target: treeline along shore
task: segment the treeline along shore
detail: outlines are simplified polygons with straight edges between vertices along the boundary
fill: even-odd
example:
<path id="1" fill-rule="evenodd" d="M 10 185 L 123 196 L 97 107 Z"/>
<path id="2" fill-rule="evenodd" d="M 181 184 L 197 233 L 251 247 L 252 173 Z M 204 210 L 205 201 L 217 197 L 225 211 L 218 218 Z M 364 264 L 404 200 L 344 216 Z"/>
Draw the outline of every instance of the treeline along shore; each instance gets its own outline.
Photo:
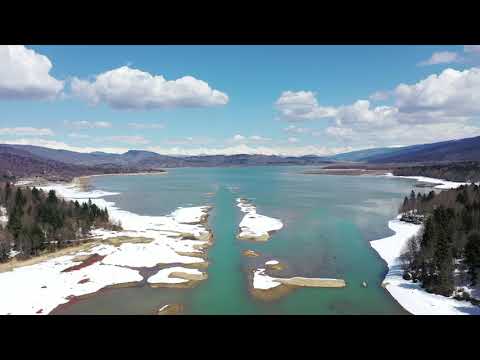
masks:
<path id="1" fill-rule="evenodd" d="M 480 273 L 480 187 L 475 184 L 461 186 L 455 189 L 445 190 L 439 193 L 432 191 L 427 194 L 416 194 L 413 190 L 410 195 L 406 197 L 400 209 L 403 221 L 423 224 L 419 233 L 409 239 L 401 257 L 405 280 L 421 283 L 422 287 L 428 292 L 448 296 L 453 296 L 459 300 L 469 300 L 478 305 L 479 301 L 472 298 L 470 290 L 478 284 Z"/>
<path id="2" fill-rule="evenodd" d="M 439 179 L 456 182 L 480 182 L 480 162 L 476 161 L 463 161 L 461 162 L 424 163 L 384 164 L 346 163 L 345 162 L 326 166 L 316 169 L 310 169 L 303 172 L 306 174 L 339 175 L 381 175 L 387 173 L 391 173 L 396 176 L 420 176 Z"/>
<path id="3" fill-rule="evenodd" d="M 397 176 L 421 176 L 442 179 L 457 182 L 471 182 L 475 183 L 480 182 L 480 162 L 472 161 L 464 161 L 466 162 L 445 163 L 410 166 L 405 166 L 394 168 L 392 169 L 392 173 Z"/>
<path id="4" fill-rule="evenodd" d="M 9 182 L 2 182 L 0 186 L 0 262 L 4 262 L 15 256 L 21 260 L 47 252 L 52 252 L 75 243 L 80 240 L 85 239 L 93 228 L 102 228 L 114 230 L 120 229 L 120 225 L 111 223 L 107 208 L 101 209 L 90 201 L 81 204 L 77 201 L 67 201 L 58 197 L 54 190 L 47 192 L 35 187 L 24 187 L 16 186 Z"/>

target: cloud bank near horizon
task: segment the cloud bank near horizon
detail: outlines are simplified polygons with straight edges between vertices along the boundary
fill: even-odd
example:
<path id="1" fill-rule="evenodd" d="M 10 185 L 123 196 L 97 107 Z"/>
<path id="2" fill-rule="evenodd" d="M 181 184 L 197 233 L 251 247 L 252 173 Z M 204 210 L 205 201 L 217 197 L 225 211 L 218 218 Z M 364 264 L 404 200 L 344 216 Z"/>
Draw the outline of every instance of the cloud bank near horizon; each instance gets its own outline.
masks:
<path id="1" fill-rule="evenodd" d="M 390 99 L 392 103 L 373 106 L 369 100 L 357 100 L 353 104 L 334 107 L 320 105 L 312 91 L 284 92 L 276 102 L 277 108 L 284 120 L 297 122 L 315 120 L 322 121 L 328 124 L 323 133 L 345 144 L 358 145 L 377 141 L 378 145 L 382 145 L 379 140 L 391 146 L 393 142 L 408 144 L 442 141 L 480 135 L 480 128 L 472 121 L 480 118 L 480 68 L 473 67 L 462 71 L 448 68 L 438 74 L 433 74 L 413 84 L 399 84 L 384 97 L 384 92 L 375 93 L 373 97 L 378 101 Z M 291 124 L 285 131 L 293 133 L 308 133 L 308 130 Z"/>
<path id="2" fill-rule="evenodd" d="M 236 145 L 216 148 L 206 147 L 197 147 L 189 148 L 177 146 L 170 147 L 156 146 L 141 146 L 135 149 L 155 152 L 162 155 L 181 156 L 222 155 L 236 155 L 240 154 L 261 155 L 294 156 L 304 156 L 308 155 L 327 156 L 357 150 L 350 147 L 329 147 L 308 145 L 306 146 L 256 146 L 252 146 L 245 144 Z M 117 147 L 101 146 L 97 147 L 87 146 L 75 146 L 59 141 L 42 139 L 22 138 L 11 140 L 0 140 L 0 143 L 18 145 L 32 145 L 84 153 L 99 152 L 103 152 L 121 154 L 133 149 L 130 147 Z M 131 138 L 133 139 L 124 139 L 126 143 L 136 142 L 141 145 L 144 144 L 143 139 Z"/>

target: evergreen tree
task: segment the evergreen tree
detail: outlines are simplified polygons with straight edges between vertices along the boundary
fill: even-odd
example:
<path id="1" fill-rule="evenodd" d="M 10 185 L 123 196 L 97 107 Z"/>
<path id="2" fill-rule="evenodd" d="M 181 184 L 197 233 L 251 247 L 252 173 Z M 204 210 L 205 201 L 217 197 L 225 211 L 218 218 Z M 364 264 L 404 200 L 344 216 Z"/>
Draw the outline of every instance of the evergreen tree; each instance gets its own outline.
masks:
<path id="1" fill-rule="evenodd" d="M 409 200 L 407 196 L 405 196 L 404 199 L 403 204 L 401 210 L 401 212 L 405 212 L 409 210 Z"/>
<path id="2" fill-rule="evenodd" d="M 465 263 L 468 267 L 472 280 L 472 284 L 476 285 L 478 278 L 480 266 L 480 232 L 472 232 L 468 237 L 467 243 L 465 247 Z"/>
<path id="3" fill-rule="evenodd" d="M 7 182 L 5 186 L 5 201 L 7 204 L 9 199 L 11 195 L 12 190 L 11 187 L 11 186 L 9 182 Z"/>
<path id="4" fill-rule="evenodd" d="M 436 270 L 433 283 L 435 292 L 449 297 L 453 291 L 453 277 L 454 265 L 452 253 L 452 244 L 445 229 L 439 229 L 437 237 L 437 245 L 434 254 L 434 262 Z"/>
<path id="5" fill-rule="evenodd" d="M 38 224 L 35 224 L 30 227 L 29 232 L 30 237 L 32 244 L 32 250 L 36 256 L 37 253 L 44 248 L 44 244 L 46 239 L 44 233 Z"/>
<path id="6" fill-rule="evenodd" d="M 47 201 L 47 203 L 52 204 L 56 204 L 58 201 L 58 199 L 54 190 L 50 190 L 48 194 Z"/>
<path id="7" fill-rule="evenodd" d="M 58 197 L 53 189 L 46 194 L 35 187 L 17 187 L 8 183 L 0 184 L 0 202 L 7 208 L 8 218 L 6 229 L 0 228 L 0 261 L 8 260 L 12 240 L 16 249 L 21 251 L 21 255 L 26 257 L 38 254 L 45 249 L 54 250 L 63 246 L 65 242 L 81 236 L 86 236 L 92 227 L 99 226 L 110 228 L 117 227 L 108 221 L 108 210 L 100 208 L 89 199 L 88 202 L 66 201 Z"/>
<path id="8" fill-rule="evenodd" d="M 426 201 L 430 201 L 435 197 L 435 193 L 432 189 L 432 191 L 430 191 L 426 199 Z"/>
<path id="9" fill-rule="evenodd" d="M 33 187 L 31 193 L 32 191 L 32 198 L 35 202 L 39 202 L 40 200 L 40 191 L 35 187 Z"/>
<path id="10" fill-rule="evenodd" d="M 19 235 L 22 230 L 22 218 L 24 214 L 23 207 L 26 201 L 20 188 L 18 188 L 15 196 L 13 208 L 10 212 L 7 227 L 10 231 L 15 239 L 17 239 Z"/>

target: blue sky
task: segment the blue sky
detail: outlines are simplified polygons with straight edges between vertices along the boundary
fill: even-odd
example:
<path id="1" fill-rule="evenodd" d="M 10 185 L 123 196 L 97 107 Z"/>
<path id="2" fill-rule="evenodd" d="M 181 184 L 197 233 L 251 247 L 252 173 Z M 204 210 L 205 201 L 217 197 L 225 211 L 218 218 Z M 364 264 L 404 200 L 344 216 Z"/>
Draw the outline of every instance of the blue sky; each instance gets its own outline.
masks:
<path id="1" fill-rule="evenodd" d="M 81 151 L 106 151 L 121 152 L 131 149 L 146 149 L 168 154 L 261 153 L 286 155 L 327 154 L 378 146 L 395 146 L 480 135 L 480 69 L 480 47 L 474 46 L 162 46 L 2 46 L 0 50 L 0 142 L 31 144 Z"/>

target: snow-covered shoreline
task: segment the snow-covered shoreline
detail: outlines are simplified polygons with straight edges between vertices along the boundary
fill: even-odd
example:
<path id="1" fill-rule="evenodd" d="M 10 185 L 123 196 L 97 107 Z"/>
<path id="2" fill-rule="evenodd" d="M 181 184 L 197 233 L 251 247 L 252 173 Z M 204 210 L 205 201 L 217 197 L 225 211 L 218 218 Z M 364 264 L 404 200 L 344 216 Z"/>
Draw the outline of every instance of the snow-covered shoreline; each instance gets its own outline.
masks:
<path id="1" fill-rule="evenodd" d="M 382 176 L 397 178 L 402 178 L 407 179 L 416 180 L 419 182 L 434 184 L 437 184 L 432 188 L 444 190 L 449 189 L 454 189 L 459 187 L 463 185 L 467 185 L 470 183 L 462 182 L 454 182 L 442 179 L 434 178 L 419 176 L 401 176 L 393 175 L 393 173 L 387 173 Z"/>
<path id="2" fill-rule="evenodd" d="M 238 198 L 237 201 L 237 206 L 245 215 L 239 225 L 240 231 L 236 238 L 246 240 L 264 241 L 268 240 L 271 232 L 279 230 L 283 228 L 283 223 L 278 219 L 259 214 L 257 212 L 255 206 L 243 199 Z"/>
<path id="3" fill-rule="evenodd" d="M 415 283 L 402 279 L 403 272 L 399 257 L 402 251 L 411 237 L 419 233 L 422 226 L 400 221 L 401 214 L 397 218 L 389 221 L 388 226 L 396 234 L 381 239 L 370 241 L 372 247 L 387 264 L 388 271 L 383 282 L 384 287 L 396 300 L 405 310 L 415 315 L 480 315 L 480 307 L 472 305 L 470 302 L 457 300 L 439 295 L 429 293 L 421 287 L 419 283 Z M 456 188 L 467 183 L 457 183 L 439 179 L 420 177 L 397 177 L 399 178 L 406 178 L 424 182 L 439 184 L 434 188 L 441 189 L 449 189 Z M 384 176 L 395 177 L 393 174 L 387 174 Z"/>
<path id="4" fill-rule="evenodd" d="M 163 264 L 179 264 L 206 265 L 207 263 L 202 257 L 205 248 L 211 245 L 211 233 L 205 224 L 211 206 L 202 206 L 179 208 L 167 216 L 143 216 L 120 209 L 103 197 L 119 194 L 100 190 L 82 191 L 73 183 L 71 184 L 52 184 L 38 187 L 46 191 L 55 190 L 58 195 L 68 200 L 84 202 L 89 199 L 99 207 L 108 209 L 110 218 L 121 223 L 123 231 L 110 231 L 102 229 L 96 229 L 91 232 L 93 238 L 104 240 L 121 237 L 140 238 L 146 240 L 139 242 L 124 242 L 116 246 L 106 243 L 94 244 L 89 248 L 74 254 L 52 258 L 32 265 L 17 267 L 10 271 L 0 273 L 0 289 L 2 289 L 2 299 L 0 303 L 0 314 L 47 314 L 59 305 L 67 303 L 72 297 L 94 293 L 105 287 L 140 282 L 144 280 L 137 268 L 153 267 Z M 100 260 L 76 270 L 70 271 L 64 270 L 83 263 L 81 257 L 86 258 L 96 254 L 101 256 Z M 199 276 L 198 270 L 173 267 L 159 270 L 168 277 L 172 272 L 185 269 L 181 272 Z"/>

